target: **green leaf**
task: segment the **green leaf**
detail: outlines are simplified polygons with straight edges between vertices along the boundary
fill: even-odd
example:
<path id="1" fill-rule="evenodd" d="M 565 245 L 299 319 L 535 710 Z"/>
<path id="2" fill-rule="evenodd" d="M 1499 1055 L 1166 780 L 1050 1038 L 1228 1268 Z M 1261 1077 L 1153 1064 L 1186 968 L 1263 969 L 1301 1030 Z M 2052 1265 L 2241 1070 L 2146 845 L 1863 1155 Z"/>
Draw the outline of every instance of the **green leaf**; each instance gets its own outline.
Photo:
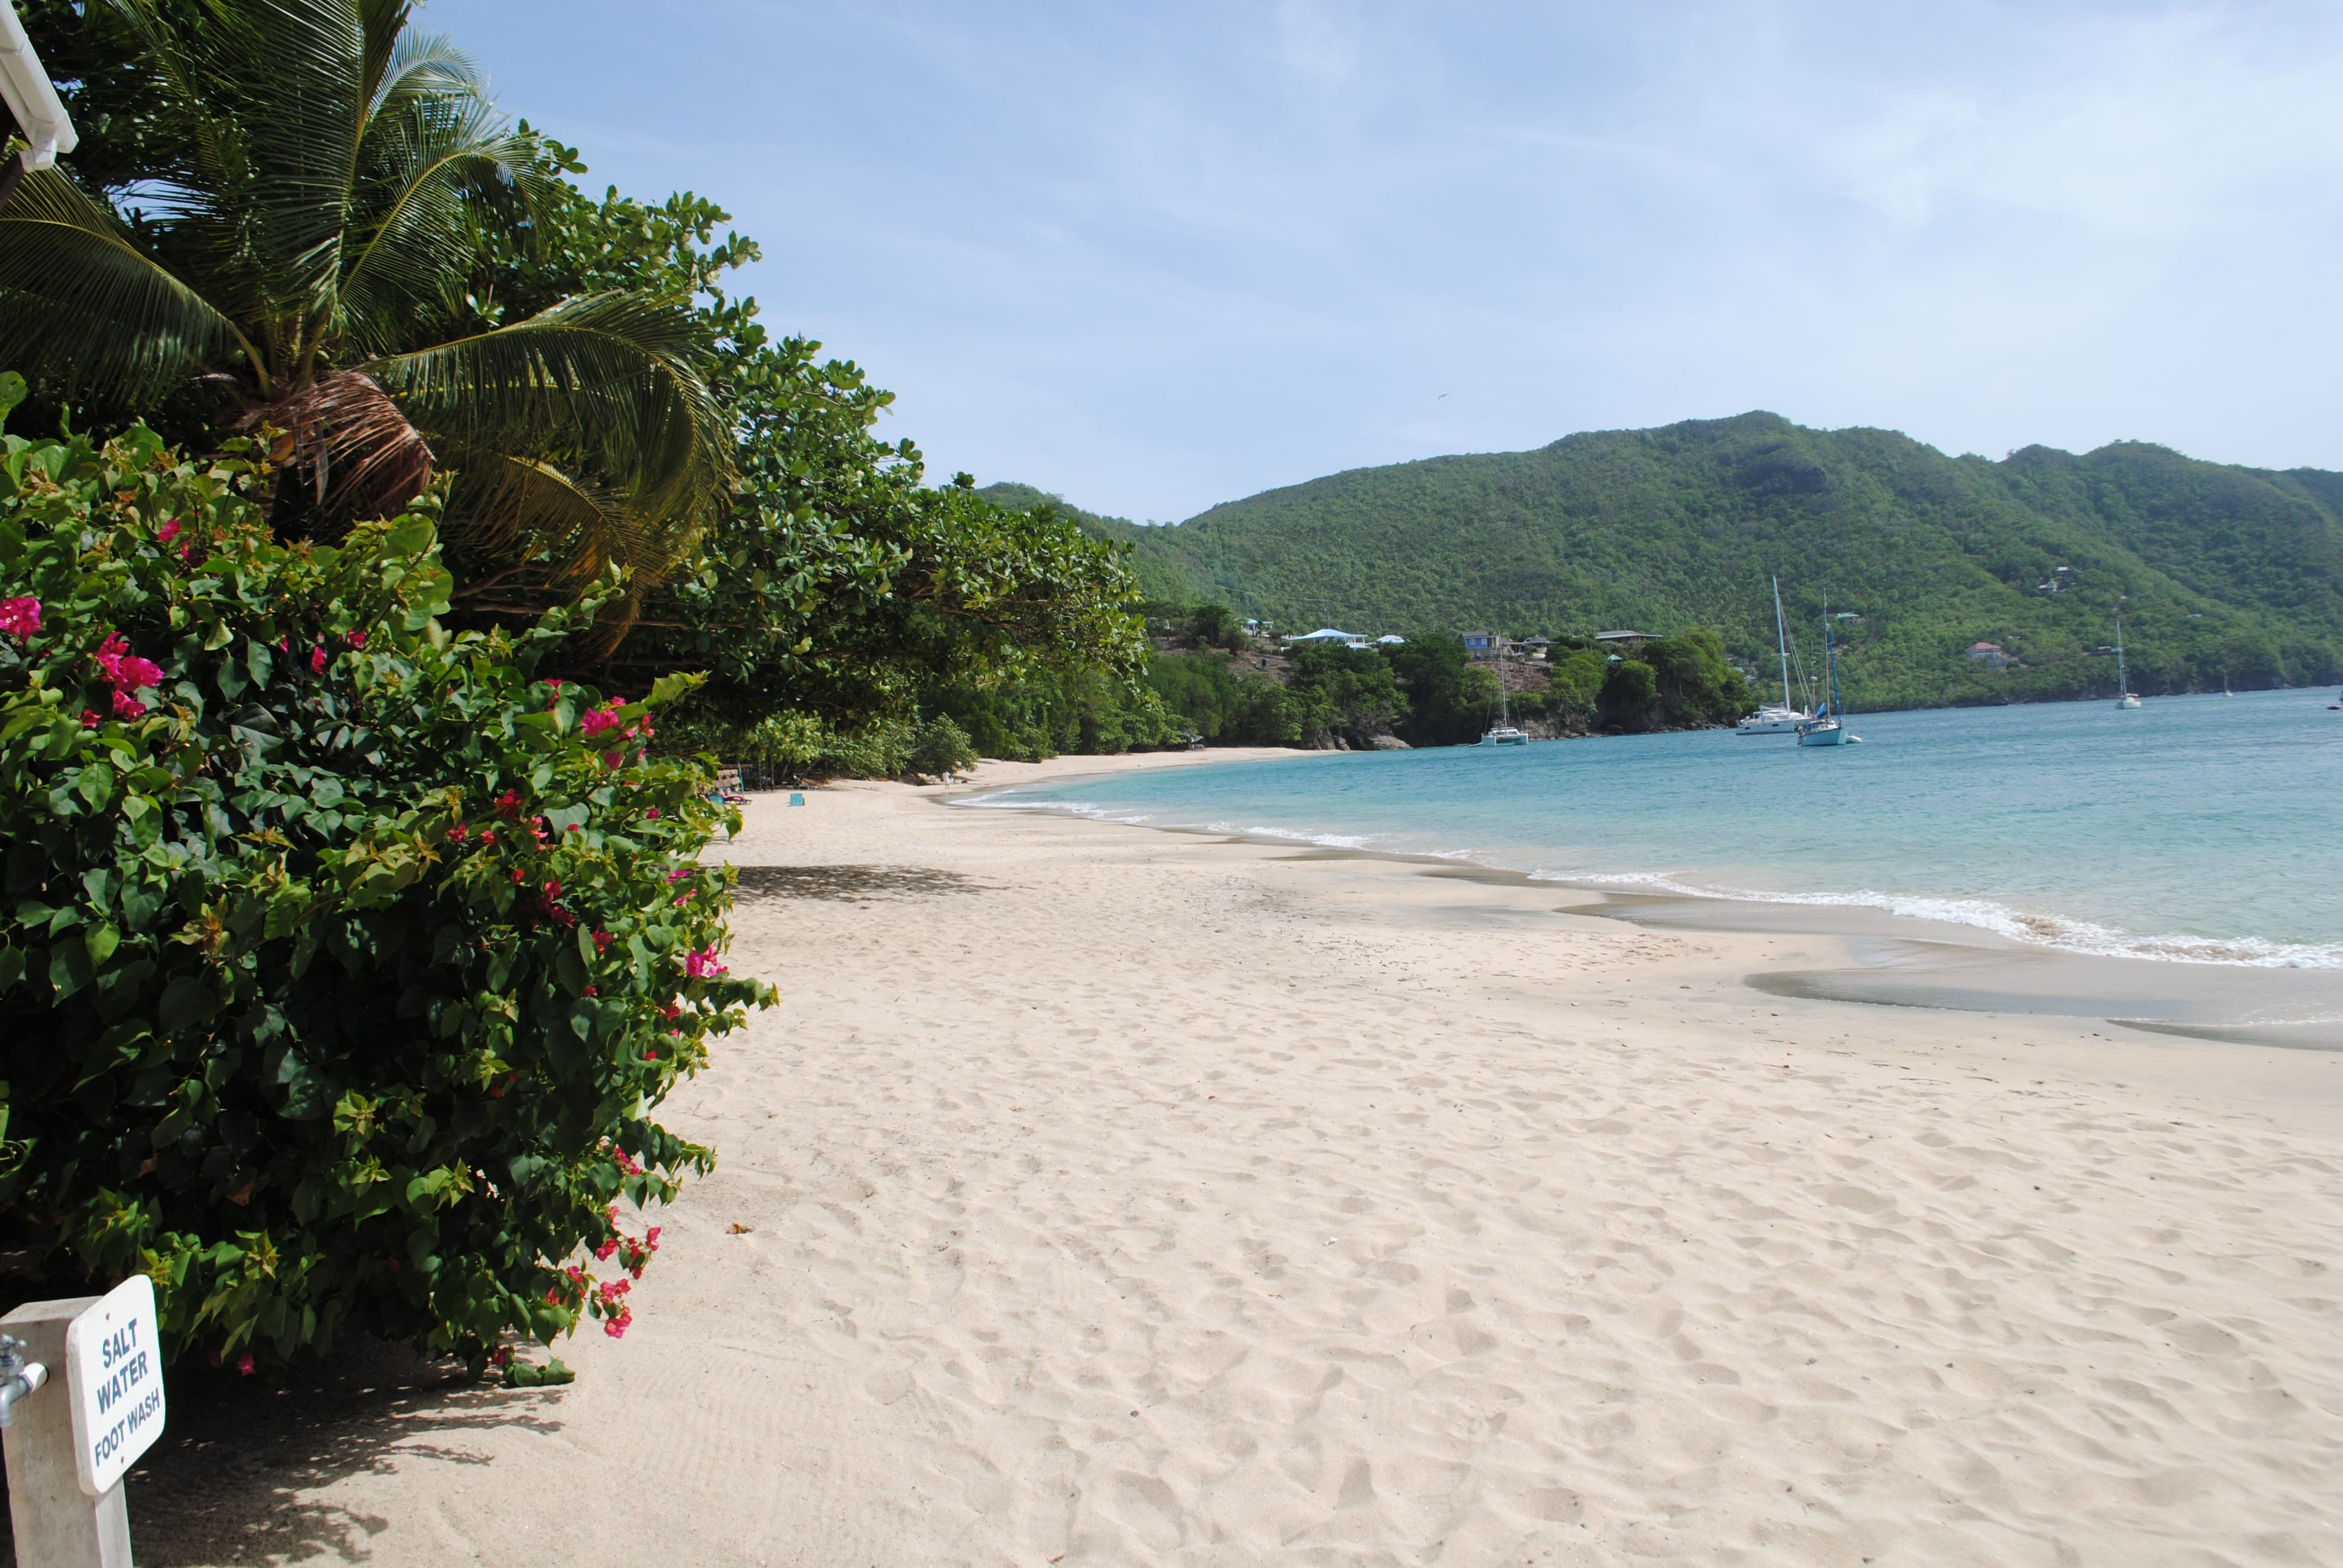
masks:
<path id="1" fill-rule="evenodd" d="M 184 1030 L 207 1019 L 217 1010 L 216 997 L 209 985 L 193 977 L 182 976 L 172 980 L 165 990 L 158 1007 L 157 1017 L 162 1028 L 169 1032 Z"/>
<path id="2" fill-rule="evenodd" d="M 256 640 L 247 642 L 246 666 L 253 684 L 266 689 L 273 670 L 273 657 L 267 646 Z"/>
<path id="3" fill-rule="evenodd" d="M 569 1384 L 575 1381 L 575 1372 L 556 1357 L 540 1368 L 516 1360 L 507 1366 L 505 1379 L 507 1386 L 514 1388 L 530 1388 Z"/>
<path id="4" fill-rule="evenodd" d="M 112 767 L 101 764 L 92 764 L 80 769 L 75 776 L 74 789 L 95 809 L 103 810 L 115 795 L 116 774 Z"/>
<path id="5" fill-rule="evenodd" d="M 8 414 L 24 401 L 27 394 L 27 385 L 24 377 L 15 370 L 0 372 L 0 428 L 4 428 Z"/>
<path id="6" fill-rule="evenodd" d="M 655 679 L 651 690 L 644 699 L 647 705 L 655 709 L 667 706 L 695 690 L 706 682 L 706 675 L 698 672 L 665 673 Z"/>
<path id="7" fill-rule="evenodd" d="M 80 990 L 93 977 L 93 967 L 84 942 L 68 939 L 53 944 L 50 950 L 49 977 L 55 1000 L 61 1002 Z"/>
<path id="8" fill-rule="evenodd" d="M 120 932 L 113 923 L 107 922 L 96 926 L 85 933 L 84 941 L 92 966 L 103 968 L 119 947 L 121 939 Z"/>
<path id="9" fill-rule="evenodd" d="M 0 948 L 0 992 L 4 992 L 17 983 L 22 978 L 25 970 L 25 955 L 21 950 L 9 946 Z"/>

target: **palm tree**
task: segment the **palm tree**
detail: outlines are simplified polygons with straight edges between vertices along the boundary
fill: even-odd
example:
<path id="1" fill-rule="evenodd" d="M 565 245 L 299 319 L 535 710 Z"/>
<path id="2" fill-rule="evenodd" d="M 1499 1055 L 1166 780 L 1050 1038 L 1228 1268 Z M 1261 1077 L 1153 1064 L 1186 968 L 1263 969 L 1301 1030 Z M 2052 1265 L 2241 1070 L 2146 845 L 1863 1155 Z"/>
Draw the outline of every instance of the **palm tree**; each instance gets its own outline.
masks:
<path id="1" fill-rule="evenodd" d="M 279 528 L 300 533 L 393 510 L 420 492 L 437 467 L 455 469 L 449 526 L 473 554 L 574 582 L 618 566 L 652 581 L 680 558 L 730 477 L 729 434 L 700 376 L 689 301 L 626 291 L 582 295 L 492 331 L 457 327 L 481 225 L 525 226 L 561 187 L 536 137 L 496 114 L 478 70 L 443 38 L 407 30 L 413 0 L 214 0 L 166 13 L 159 0 L 91 0 L 92 19 L 126 28 L 151 75 L 158 167 L 121 197 L 135 212 L 86 191 L 59 167 L 27 174 L 0 208 L 0 354 L 78 396 L 142 403 L 201 380 L 224 398 L 226 426 L 277 433 Z"/>

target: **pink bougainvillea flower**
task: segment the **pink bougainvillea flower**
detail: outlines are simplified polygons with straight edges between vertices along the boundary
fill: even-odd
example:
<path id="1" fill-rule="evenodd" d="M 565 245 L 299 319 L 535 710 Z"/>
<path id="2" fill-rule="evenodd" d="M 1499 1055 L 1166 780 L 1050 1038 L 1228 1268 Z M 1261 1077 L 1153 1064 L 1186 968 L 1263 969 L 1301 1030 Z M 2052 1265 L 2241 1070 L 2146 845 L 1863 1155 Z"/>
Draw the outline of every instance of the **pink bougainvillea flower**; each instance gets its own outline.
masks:
<path id="1" fill-rule="evenodd" d="M 607 1335 L 614 1340 L 622 1338 L 633 1320 L 630 1307 L 622 1310 L 618 1316 L 606 1321 L 604 1330 Z"/>
<path id="2" fill-rule="evenodd" d="M 496 835 L 493 829 L 483 830 L 480 836 L 480 842 L 483 848 L 493 848 L 497 841 Z"/>
<path id="3" fill-rule="evenodd" d="M 321 672 L 326 668 L 329 657 L 322 644 L 314 648 L 309 663 L 313 672 Z"/>
<path id="4" fill-rule="evenodd" d="M 669 884 L 679 881 L 690 874 L 690 868 L 679 868 L 669 874 L 666 879 Z"/>
<path id="5" fill-rule="evenodd" d="M 236 1364 L 240 1374 L 249 1377 L 255 1374 L 256 1369 L 255 1359 L 251 1352 L 247 1352 L 240 1355 Z"/>
<path id="6" fill-rule="evenodd" d="M 728 972 L 728 968 L 718 956 L 717 950 L 712 945 L 707 949 L 688 952 L 686 960 L 687 976 L 692 978 L 711 977 Z"/>
<path id="7" fill-rule="evenodd" d="M 511 879 L 515 885 L 520 885 L 526 882 L 527 873 L 523 869 L 517 867 L 510 871 Z M 484 841 L 488 836 L 484 835 Z"/>
<path id="8" fill-rule="evenodd" d="M 362 649 L 366 645 L 367 635 L 360 631 L 355 631 L 346 634 L 345 640 L 347 646 L 355 649 Z"/>
<path id="9" fill-rule="evenodd" d="M 38 630 L 41 625 L 42 607 L 38 598 L 18 597 L 0 600 L 0 630 L 25 639 Z"/>
<path id="10" fill-rule="evenodd" d="M 659 819 L 661 815 L 659 809 L 656 807 L 647 809 L 646 815 L 649 819 Z"/>
<path id="11" fill-rule="evenodd" d="M 176 518 L 165 519 L 157 529 L 156 536 L 158 542 L 166 545 L 178 536 L 181 531 L 181 525 Z"/>
<path id="12" fill-rule="evenodd" d="M 520 799 L 516 790 L 508 789 L 498 796 L 494 803 L 500 813 L 509 816 L 517 815 Z"/>
<path id="13" fill-rule="evenodd" d="M 583 737 L 588 740 L 618 726 L 618 721 L 607 707 L 591 710 L 581 717 L 580 727 Z"/>
<path id="14" fill-rule="evenodd" d="M 662 1227 L 653 1226 L 649 1228 L 645 1240 L 645 1245 L 648 1251 L 655 1253 L 659 1249 Z"/>
<path id="15" fill-rule="evenodd" d="M 598 929 L 591 932 L 598 954 L 606 951 L 612 940 L 610 933 L 604 930 Z"/>
<path id="16" fill-rule="evenodd" d="M 455 842 L 463 842 L 468 835 L 468 829 L 465 824 L 458 822 L 452 825 L 448 830 L 448 838 Z"/>
<path id="17" fill-rule="evenodd" d="M 594 1255 L 598 1261 L 606 1261 L 616 1252 L 618 1243 L 616 1237 L 607 1241 L 594 1249 Z"/>
<path id="18" fill-rule="evenodd" d="M 126 720 L 140 718 L 146 710 L 146 706 L 124 690 L 117 689 L 113 695 L 113 708 L 116 716 Z"/>
<path id="19" fill-rule="evenodd" d="M 82 727 L 85 729 L 96 729 L 101 721 L 99 715 L 93 710 L 85 709 L 81 713 Z"/>

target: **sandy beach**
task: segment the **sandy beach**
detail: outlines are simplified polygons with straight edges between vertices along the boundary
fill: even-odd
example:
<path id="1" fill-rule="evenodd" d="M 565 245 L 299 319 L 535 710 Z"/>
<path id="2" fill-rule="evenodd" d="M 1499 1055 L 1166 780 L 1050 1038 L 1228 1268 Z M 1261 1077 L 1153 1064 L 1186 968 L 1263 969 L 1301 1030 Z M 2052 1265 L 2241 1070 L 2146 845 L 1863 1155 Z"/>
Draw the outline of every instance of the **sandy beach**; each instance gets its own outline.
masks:
<path id="1" fill-rule="evenodd" d="M 1751 976 L 1845 963 L 1841 936 L 1654 929 L 1575 913 L 1554 889 L 1394 862 L 951 804 L 964 790 L 859 783 L 756 800 L 727 855 L 743 869 L 733 967 L 770 978 L 784 998 L 669 1108 L 671 1126 L 719 1147 L 721 1166 L 673 1209 L 624 1342 L 585 1334 L 559 1348 L 579 1381 L 548 1392 L 467 1389 L 388 1353 L 278 1391 L 193 1380 L 173 1391 L 172 1434 L 130 1484 L 138 1559 L 148 1565 L 293 1561 L 522 1564 L 617 1555 L 673 1564 L 1596 1563 L 2293 1564 L 2343 1562 L 2342 1056 L 2127 1032 L 2098 1020 L 1869 1005 L 1759 990 Z M 983 784 L 1189 758 L 985 766 Z"/>

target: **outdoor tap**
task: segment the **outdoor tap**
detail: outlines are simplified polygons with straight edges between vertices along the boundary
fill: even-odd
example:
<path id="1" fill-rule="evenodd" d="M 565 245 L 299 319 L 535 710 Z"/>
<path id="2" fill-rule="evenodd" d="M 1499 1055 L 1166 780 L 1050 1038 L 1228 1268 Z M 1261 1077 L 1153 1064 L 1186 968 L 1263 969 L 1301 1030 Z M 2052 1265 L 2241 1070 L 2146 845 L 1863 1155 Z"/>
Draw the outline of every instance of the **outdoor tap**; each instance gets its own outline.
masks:
<path id="1" fill-rule="evenodd" d="M 48 1374 L 45 1364 L 24 1359 L 25 1342 L 14 1336 L 0 1334 L 0 1430 L 13 1426 L 13 1408 L 15 1403 L 45 1384 Z"/>

